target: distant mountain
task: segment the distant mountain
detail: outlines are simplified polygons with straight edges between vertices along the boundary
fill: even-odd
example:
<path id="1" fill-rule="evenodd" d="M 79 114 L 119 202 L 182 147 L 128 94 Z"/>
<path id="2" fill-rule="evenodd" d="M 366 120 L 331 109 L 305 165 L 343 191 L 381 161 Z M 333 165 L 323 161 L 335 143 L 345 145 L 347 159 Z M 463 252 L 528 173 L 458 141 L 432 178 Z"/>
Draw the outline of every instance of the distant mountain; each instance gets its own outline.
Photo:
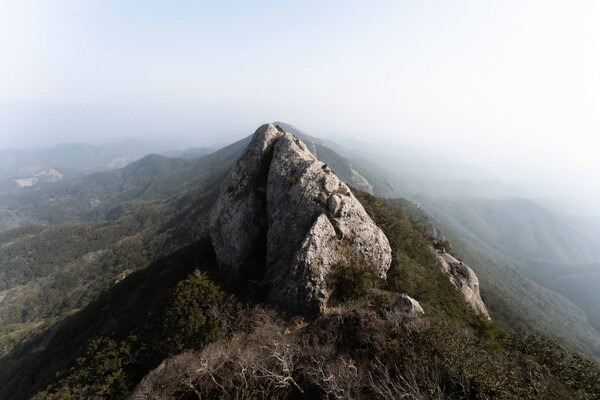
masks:
<path id="1" fill-rule="evenodd" d="M 139 139 L 130 139 L 122 142 L 94 145 L 79 143 L 68 143 L 60 144 L 50 148 L 45 148 L 28 150 L 6 149 L 0 149 L 0 181 L 11 179 L 25 179 L 46 168 L 58 170 L 65 175 L 65 180 L 94 172 L 115 169 L 124 167 L 128 164 L 148 154 L 155 153 L 184 158 L 197 158 L 210 153 L 215 150 L 202 147 L 182 150 L 174 150 L 176 144 L 165 142 L 156 142 Z"/>
<path id="2" fill-rule="evenodd" d="M 85 305 L 115 280 L 119 274 L 133 272 L 156 258 L 191 242 L 206 230 L 202 221 L 218 192 L 220 181 L 250 139 L 244 139 L 199 160 L 174 159 L 156 155 L 149 155 L 118 170 L 99 172 L 76 179 L 47 186 L 25 188 L 0 200 L 5 210 L 5 222 L 24 227 L 0 232 L 0 327 L 7 327 L 8 332 L 0 330 L 0 351 L 29 331 Z"/>
<path id="3" fill-rule="evenodd" d="M 599 257 L 600 240 L 587 235 L 576 222 L 563 217 L 537 204 L 531 200 L 514 198 L 510 199 L 454 198 L 436 198 L 429 196 L 418 196 L 413 199 L 440 222 L 455 232 L 469 238 L 473 241 L 524 262 L 537 261 L 568 262 L 575 264 L 592 262 Z"/>
<path id="4" fill-rule="evenodd" d="M 533 192 L 522 186 L 505 183 L 494 175 L 480 168 L 456 161 L 445 152 L 440 150 L 416 149 L 408 144 L 404 145 L 396 143 L 392 145 L 368 143 L 355 140 L 346 140 L 343 145 L 331 140 L 325 140 L 312 137 L 296 127 L 282 122 L 275 122 L 288 131 L 298 135 L 302 140 L 326 146 L 345 158 L 364 167 L 370 167 L 374 168 L 372 179 L 381 178 L 387 182 L 385 192 L 375 194 L 386 197 L 396 197 L 401 196 L 407 198 L 422 194 L 434 197 L 472 197 L 493 199 L 535 196 Z"/>
<path id="5" fill-rule="evenodd" d="M 41 184 L 46 183 L 54 183 L 62 181 L 64 177 L 64 174 L 57 170 L 52 168 L 44 168 L 36 173 L 32 176 L 27 178 L 15 179 L 15 183 L 20 187 L 27 187 Z"/>
<path id="6" fill-rule="evenodd" d="M 243 140 L 236 144 L 230 145 L 200 160 L 171 158 L 154 154 L 146 156 L 120 169 L 94 173 L 50 186 L 23 188 L 19 191 L 0 196 L 0 230 L 22 226 L 33 223 L 38 224 L 53 224 L 71 221 L 91 220 L 103 216 L 123 202 L 134 200 L 156 200 L 168 197 L 192 182 L 200 180 L 211 174 L 222 165 L 232 161 L 247 141 Z"/>
<path id="7" fill-rule="evenodd" d="M 216 151 L 215 149 L 206 147 L 199 147 L 195 148 L 189 148 L 182 150 L 174 150 L 163 152 L 160 154 L 169 157 L 191 159 L 203 157 Z"/>
<path id="8" fill-rule="evenodd" d="M 159 199 L 169 195 L 181 188 L 203 177 L 213 168 L 219 167 L 220 163 L 230 162 L 239 154 L 250 138 L 245 138 L 216 152 L 206 149 L 193 149 L 188 152 L 166 152 L 170 154 L 177 154 L 187 158 L 170 158 L 158 155 L 149 155 L 123 168 L 91 174 L 48 187 L 38 188 L 25 188 L 21 191 L 0 196 L 0 229 L 12 228 L 32 223 L 51 224 L 96 218 L 121 201 L 137 199 Z M 375 163 L 365 160 L 352 160 L 341 156 L 329 148 L 321 144 L 321 140 L 299 133 L 312 152 L 320 159 L 327 163 L 343 180 L 360 189 L 383 197 L 396 195 L 399 191 L 398 182 Z M 203 152 L 209 152 L 207 156 L 195 157 Z"/>
<path id="9" fill-rule="evenodd" d="M 54 168 L 60 170 L 75 170 L 88 172 L 109 169 L 111 162 L 122 158 L 126 163 L 132 161 L 136 158 L 131 151 L 120 151 L 116 149 L 99 146 L 82 144 L 61 144 L 52 148 L 33 150 L 0 150 L 0 163 L 1 169 L 0 178 L 20 179 L 33 174 L 44 168 Z"/>
<path id="10" fill-rule="evenodd" d="M 600 299 L 600 263 L 582 264 L 567 264 L 552 262 L 537 261 L 539 262 L 533 262 L 528 266 L 533 269 L 535 276 L 543 282 L 546 286 L 568 298 L 576 304 L 588 314 L 590 322 L 596 330 L 600 331 L 600 309 L 598 306 Z"/>

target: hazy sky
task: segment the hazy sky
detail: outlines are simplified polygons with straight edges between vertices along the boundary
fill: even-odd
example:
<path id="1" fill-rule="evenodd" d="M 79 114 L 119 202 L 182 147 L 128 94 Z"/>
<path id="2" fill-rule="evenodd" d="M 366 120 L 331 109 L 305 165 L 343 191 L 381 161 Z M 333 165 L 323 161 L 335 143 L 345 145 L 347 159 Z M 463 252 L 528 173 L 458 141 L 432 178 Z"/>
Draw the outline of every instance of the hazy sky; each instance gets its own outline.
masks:
<path id="1" fill-rule="evenodd" d="M 554 182 L 571 193 L 582 191 L 581 196 L 600 199 L 600 1 L 242 1 L 54 1 L 0 0 L 0 147 L 42 145 L 68 141 L 100 142 L 132 137 L 162 137 L 167 135 L 199 144 L 222 142 L 251 133 L 262 122 L 276 120 L 289 122 L 316 136 L 338 135 L 438 151 L 444 149 L 470 165 L 483 165 L 508 181 Z"/>

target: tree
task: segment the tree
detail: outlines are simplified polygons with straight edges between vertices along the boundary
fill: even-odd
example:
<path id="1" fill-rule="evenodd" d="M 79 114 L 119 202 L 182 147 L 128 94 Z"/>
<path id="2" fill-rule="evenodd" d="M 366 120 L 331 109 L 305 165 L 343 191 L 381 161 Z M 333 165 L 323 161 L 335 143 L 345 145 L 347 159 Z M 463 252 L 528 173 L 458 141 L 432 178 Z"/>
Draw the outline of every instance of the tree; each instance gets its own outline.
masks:
<path id="1" fill-rule="evenodd" d="M 177 284 L 171 301 L 165 313 L 164 328 L 166 335 L 177 350 L 182 350 L 186 348 L 199 348 L 219 335 L 219 327 L 217 319 L 208 315 L 207 311 L 210 306 L 223 298 L 223 294 L 215 284 L 202 272 L 196 270 L 186 279 Z"/>

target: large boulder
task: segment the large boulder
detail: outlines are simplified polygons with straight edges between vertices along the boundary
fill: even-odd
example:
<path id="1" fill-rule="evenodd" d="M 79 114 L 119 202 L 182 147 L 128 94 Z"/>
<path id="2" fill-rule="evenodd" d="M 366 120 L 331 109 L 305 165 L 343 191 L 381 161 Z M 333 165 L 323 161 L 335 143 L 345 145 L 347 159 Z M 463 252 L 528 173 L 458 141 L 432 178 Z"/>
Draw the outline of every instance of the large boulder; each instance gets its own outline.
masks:
<path id="1" fill-rule="evenodd" d="M 325 310 L 332 292 L 331 277 L 334 270 L 347 262 L 348 257 L 355 259 L 384 279 L 391 262 L 391 251 L 387 238 L 371 219 L 347 186 L 323 163 L 319 161 L 299 139 L 276 126 L 269 124 L 260 127 L 255 133 L 249 146 L 234 166 L 222 189 L 219 199 L 211 214 L 210 229 L 218 261 L 233 281 L 242 282 L 249 279 L 260 282 L 268 302 L 288 314 L 318 315 Z"/>
<path id="2" fill-rule="evenodd" d="M 478 313 L 490 320 L 490 317 L 486 307 L 480 296 L 479 281 L 476 275 L 472 269 L 456 258 L 443 250 L 435 250 L 438 263 L 441 272 L 445 274 L 453 285 L 457 288 L 464 300 Z"/>
<path id="3" fill-rule="evenodd" d="M 400 311 L 411 315 L 415 315 L 424 314 L 424 311 L 419 302 L 409 296 L 405 294 L 400 295 L 392 305 L 392 310 L 396 311 Z"/>

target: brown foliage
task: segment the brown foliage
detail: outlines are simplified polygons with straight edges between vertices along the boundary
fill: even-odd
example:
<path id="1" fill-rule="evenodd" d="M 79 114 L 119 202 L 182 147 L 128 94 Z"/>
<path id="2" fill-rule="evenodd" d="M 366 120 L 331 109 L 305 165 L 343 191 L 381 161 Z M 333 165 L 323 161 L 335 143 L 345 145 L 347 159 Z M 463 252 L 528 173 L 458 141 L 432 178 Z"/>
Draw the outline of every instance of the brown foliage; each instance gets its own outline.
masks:
<path id="1" fill-rule="evenodd" d="M 166 361 L 143 380 L 137 388 L 132 398 L 168 399 L 173 398 L 247 399 L 265 398 L 274 399 L 400 399 L 540 399 L 581 398 L 556 376 L 521 352 L 510 350 L 506 343 L 500 347 L 484 345 L 489 338 L 481 331 L 449 319 L 411 316 L 398 312 L 377 312 L 364 307 L 346 307 L 335 313 L 324 316 L 306 325 L 297 321 L 286 322 L 273 313 L 260 308 L 236 305 L 229 323 L 240 322 L 240 331 L 233 326 L 222 327 L 232 333 L 229 339 L 207 345 L 202 351 L 185 353 Z M 497 340 L 512 340 L 507 336 Z"/>

